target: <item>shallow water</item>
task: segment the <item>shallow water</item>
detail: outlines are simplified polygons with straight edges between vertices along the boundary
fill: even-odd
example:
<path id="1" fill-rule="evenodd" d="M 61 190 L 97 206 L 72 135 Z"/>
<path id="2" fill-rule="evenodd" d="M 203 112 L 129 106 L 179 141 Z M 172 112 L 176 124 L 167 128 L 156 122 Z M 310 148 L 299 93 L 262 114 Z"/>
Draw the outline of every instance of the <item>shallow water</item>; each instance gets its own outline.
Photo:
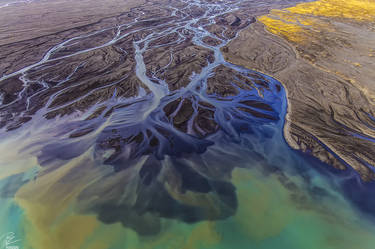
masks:
<path id="1" fill-rule="evenodd" d="M 362 183 L 354 170 L 338 171 L 305 154 L 292 150 L 285 142 L 282 132 L 287 106 L 285 92 L 280 83 L 265 75 L 225 62 L 219 50 L 230 40 L 221 40 L 221 44 L 215 47 L 204 44 L 201 39 L 210 33 L 195 25 L 199 20 L 183 20 L 176 26 L 155 32 L 134 43 L 137 65 L 136 75 L 150 90 L 149 94 L 142 90 L 137 97 L 125 99 L 114 97 L 104 103 L 99 103 L 85 113 L 77 113 L 50 120 L 43 118 L 49 106 L 36 113 L 32 120 L 18 129 L 0 134 L 0 236 L 14 236 L 14 245 L 24 248 L 46 249 L 51 248 L 143 248 L 161 249 L 190 248 L 242 248 L 367 249 L 374 248 L 375 236 L 373 183 Z M 214 51 L 214 60 L 192 77 L 187 87 L 171 92 L 162 80 L 157 83 L 147 76 L 142 54 L 147 50 L 150 42 L 182 27 L 194 33 L 193 43 Z M 234 71 L 237 76 L 254 82 L 252 89 L 244 89 L 234 84 L 238 93 L 234 96 L 221 97 L 214 94 L 207 94 L 207 81 L 219 65 Z M 194 112 L 187 126 L 187 132 L 182 132 L 171 123 L 164 111 L 167 105 L 179 99 L 189 100 Z M 196 136 L 193 131 L 193 121 L 203 103 L 208 103 L 215 114 L 214 119 L 221 129 L 205 137 Z M 206 8 L 205 18 L 232 11 L 237 7 L 235 3 L 226 5 L 208 4 L 203 5 L 197 1 L 189 4 Z M 269 105 L 272 109 L 249 108 L 262 116 L 243 111 L 244 101 L 256 101 Z M 123 141 L 121 154 L 103 144 L 119 135 L 129 140 Z M 42 61 L 19 71 L 25 82 L 28 70 L 37 70 L 47 62 L 53 53 L 48 52 Z M 99 105 L 105 105 L 108 110 L 113 109 L 109 116 L 101 115 L 94 119 L 86 119 Z M 125 37 L 120 31 L 113 40 L 99 47 L 108 46 Z M 93 130 L 83 136 L 70 136 L 85 129 Z M 65 43 L 50 50 L 54 51 L 63 48 Z M 154 138 L 158 141 L 157 145 L 151 145 Z M 254 75 L 263 80 L 255 82 Z M 50 103 L 59 93 L 51 97 Z M 175 10 L 171 15 L 178 15 Z"/>

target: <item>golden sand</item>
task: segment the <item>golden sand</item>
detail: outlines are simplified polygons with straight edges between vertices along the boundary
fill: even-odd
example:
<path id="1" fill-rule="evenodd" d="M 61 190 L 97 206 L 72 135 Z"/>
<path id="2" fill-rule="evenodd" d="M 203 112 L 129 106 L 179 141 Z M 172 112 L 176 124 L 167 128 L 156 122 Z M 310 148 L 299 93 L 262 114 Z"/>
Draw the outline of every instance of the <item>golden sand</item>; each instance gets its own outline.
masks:
<path id="1" fill-rule="evenodd" d="M 313 2 L 299 4 L 294 7 L 283 9 L 285 10 L 273 10 L 267 15 L 260 17 L 259 21 L 266 25 L 268 31 L 274 34 L 279 35 L 292 42 L 302 42 L 308 40 L 309 34 L 312 30 L 319 32 L 320 27 L 323 26 L 328 29 L 330 27 L 318 17 L 338 18 L 353 19 L 351 20 L 362 22 L 370 22 L 375 21 L 375 0 L 321 0 Z"/>

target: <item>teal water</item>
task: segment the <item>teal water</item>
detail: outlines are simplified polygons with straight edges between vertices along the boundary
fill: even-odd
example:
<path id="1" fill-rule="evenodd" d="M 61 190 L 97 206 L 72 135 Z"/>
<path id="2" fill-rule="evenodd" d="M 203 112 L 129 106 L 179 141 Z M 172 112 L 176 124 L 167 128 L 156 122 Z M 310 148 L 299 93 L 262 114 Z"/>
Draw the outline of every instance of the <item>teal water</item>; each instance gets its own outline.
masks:
<path id="1" fill-rule="evenodd" d="M 277 248 L 300 249 L 373 249 L 375 244 L 374 201 L 374 183 L 364 183 L 350 167 L 345 171 L 340 171 L 288 146 L 283 136 L 283 129 L 287 106 L 286 95 L 281 83 L 270 77 L 226 62 L 219 50 L 232 39 L 216 37 L 199 25 L 204 18 L 211 25 L 217 16 L 236 10 L 240 3 L 229 1 L 221 4 L 194 1 L 186 3 L 186 8 L 201 8 L 205 11 L 200 18 L 189 19 L 182 9 L 170 6 L 173 22 L 160 25 L 159 29 L 149 28 L 149 35 L 133 40 L 134 56 L 137 66 L 136 75 L 151 92 L 141 89 L 139 95 L 131 98 L 116 98 L 116 89 L 110 100 L 97 103 L 87 111 L 47 120 L 43 116 L 49 111 L 48 106 L 35 113 L 33 119 L 18 129 L 0 132 L 0 236 L 13 232 L 19 248 L 48 249 L 148 249 L 229 249 L 273 249 Z M 180 89 L 171 92 L 164 81 L 148 75 L 143 54 L 152 48 L 152 42 L 181 29 L 191 32 L 193 44 L 212 51 L 213 57 L 201 71 L 192 75 L 190 84 Z M 208 81 L 221 70 L 226 70 L 231 77 L 227 82 L 219 82 L 235 89 L 234 94 L 208 93 Z M 75 37 L 53 47 L 40 62 L 13 73 L 11 77 L 21 73 L 26 82 L 28 71 L 43 69 L 52 54 L 73 41 L 79 43 L 82 37 Z M 116 44 L 128 34 L 120 25 L 113 40 L 94 48 L 89 48 L 61 58 L 54 58 L 52 62 Z M 183 115 L 190 110 L 185 131 L 170 119 Z M 216 46 L 207 45 L 202 40 L 207 35 L 222 42 Z M 104 112 L 92 119 L 88 119 L 99 107 L 104 107 Z M 206 115 L 201 124 L 195 120 L 199 115 Z M 137 25 L 136 21 L 123 26 L 130 29 Z M 51 63 L 47 68 L 58 70 L 59 65 Z M 49 99 L 50 104 L 62 92 L 58 92 Z M 203 132 L 206 127 L 212 128 L 211 132 Z M 183 41 L 180 35 L 176 43 Z"/>
<path id="2" fill-rule="evenodd" d="M 94 156 L 103 154 L 93 147 L 77 157 L 65 161 L 56 169 L 45 171 L 46 166 L 40 165 L 39 176 L 34 166 L 24 173 L 6 177 L 1 180 L 1 233 L 14 232 L 22 242 L 22 248 L 122 248 L 326 248 L 372 248 L 375 243 L 371 201 L 371 184 L 362 183 L 354 171 L 337 171 L 309 156 L 290 149 L 283 138 L 282 131 L 286 109 L 285 91 L 278 92 L 276 86 L 280 83 L 264 75 L 269 82 L 271 91 L 264 95 L 265 101 L 273 107 L 280 119 L 268 120 L 242 113 L 225 124 L 228 130 L 223 129 L 206 138 L 208 146 L 203 150 L 184 152 L 173 151 L 159 159 L 163 168 L 146 184 L 140 173 L 150 155 L 141 156 L 132 167 L 119 171 L 113 171 Z M 223 115 L 238 103 L 239 99 L 225 102 L 222 111 Z M 249 91 L 244 91 L 234 98 L 250 98 Z M 39 147 L 38 151 L 53 147 L 55 143 L 49 139 L 50 145 Z M 176 167 L 188 167 L 194 171 L 179 170 L 176 174 Z M 23 165 L 28 153 L 19 153 Z M 244 73 L 248 70 L 236 68 Z M 220 108 L 219 101 L 215 105 Z M 177 147 L 183 150 L 187 147 Z"/>

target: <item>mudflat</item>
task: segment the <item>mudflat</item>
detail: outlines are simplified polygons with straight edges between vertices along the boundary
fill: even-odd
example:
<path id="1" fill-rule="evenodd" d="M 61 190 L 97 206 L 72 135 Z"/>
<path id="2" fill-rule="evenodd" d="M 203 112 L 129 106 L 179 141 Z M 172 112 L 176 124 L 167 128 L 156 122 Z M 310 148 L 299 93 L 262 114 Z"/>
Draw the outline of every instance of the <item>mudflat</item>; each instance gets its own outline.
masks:
<path id="1" fill-rule="evenodd" d="M 361 176 L 365 180 L 371 180 L 375 179 L 373 168 L 375 164 L 375 117 L 375 70 L 375 1 L 362 0 L 344 1 L 328 0 L 299 4 L 295 7 L 278 10 L 273 10 L 267 15 L 258 18 L 257 22 L 241 32 L 239 36 L 223 49 L 226 59 L 233 63 L 258 70 L 277 78 L 283 83 L 287 91 L 289 106 L 284 133 L 289 144 L 294 148 L 310 153 L 325 162 L 341 170 L 352 166 Z"/>

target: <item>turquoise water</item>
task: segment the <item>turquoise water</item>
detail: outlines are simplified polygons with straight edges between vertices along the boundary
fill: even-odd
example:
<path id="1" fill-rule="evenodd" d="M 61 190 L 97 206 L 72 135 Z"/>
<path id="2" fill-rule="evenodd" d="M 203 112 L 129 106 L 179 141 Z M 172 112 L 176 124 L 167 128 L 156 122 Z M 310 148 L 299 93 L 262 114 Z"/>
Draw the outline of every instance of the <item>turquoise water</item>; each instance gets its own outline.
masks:
<path id="1" fill-rule="evenodd" d="M 196 152 L 192 149 L 181 154 L 174 150 L 158 160 L 163 168 L 146 185 L 140 176 L 141 167 L 152 156 L 146 155 L 131 163 L 126 170 L 114 171 L 97 158 L 100 149 L 93 147 L 82 154 L 59 163 L 57 168 L 51 169 L 44 165 L 39 166 L 39 176 L 33 166 L 27 172 L 6 177 L 1 180 L 1 233 L 14 232 L 24 248 L 133 248 L 328 248 L 372 248 L 375 242 L 371 200 L 365 198 L 371 195 L 372 184 L 363 184 L 353 171 L 337 171 L 306 155 L 289 148 L 282 135 L 283 120 L 286 110 L 285 92 L 274 87 L 280 83 L 264 75 L 271 86 L 269 92 L 264 95 L 264 101 L 272 106 L 280 119 L 271 120 L 254 117 L 245 113 L 240 113 L 222 126 L 227 127 L 208 137 L 195 148 L 205 145 L 205 149 Z M 230 102 L 216 102 L 216 106 L 223 116 L 245 98 L 254 98 L 248 91 L 243 91 Z M 38 151 L 53 147 L 56 142 L 49 140 L 46 146 L 43 142 Z M 22 163 L 30 152 L 26 150 L 18 159 Z M 188 167 L 194 171 L 181 170 L 177 174 L 174 167 Z M 185 179 L 183 175 L 199 179 Z M 246 69 L 236 68 L 244 73 Z M 40 145 L 34 144 L 32 148 Z"/>
<path id="2" fill-rule="evenodd" d="M 134 56 L 137 67 L 135 74 L 150 91 L 139 90 L 140 94 L 131 98 L 116 98 L 116 89 L 111 99 L 96 104 L 84 113 L 79 112 L 49 120 L 43 118 L 48 111 L 48 105 L 34 114 L 33 119 L 18 129 L 0 132 L 0 237 L 12 233 L 20 248 L 47 249 L 169 249 L 237 249 L 273 249 L 277 248 L 300 249 L 373 249 L 375 244 L 374 201 L 374 183 L 364 183 L 350 167 L 345 171 L 340 171 L 288 146 L 283 136 L 283 129 L 287 106 L 286 95 L 281 83 L 268 76 L 228 63 L 224 60 L 220 50 L 231 39 L 216 37 L 200 26 L 199 18 L 187 19 L 182 10 L 171 6 L 171 17 L 175 18 L 173 23 L 162 24 L 156 32 L 151 26 L 148 36 L 133 40 Z M 193 43 L 212 52 L 213 57 L 199 73 L 193 73 L 189 85 L 171 92 L 164 81 L 148 76 L 143 54 L 152 48 L 152 42 L 181 29 L 189 31 Z M 59 64 L 46 64 L 115 44 L 128 35 L 126 29 L 137 27 L 136 21 L 119 27 L 113 40 L 102 45 L 49 61 L 52 54 L 73 41 L 79 43 L 84 37 L 75 37 L 53 47 L 40 62 L 26 67 L 10 76 L 22 74 L 23 80 L 27 81 L 28 71 L 46 68 L 58 70 Z M 215 17 L 235 10 L 239 6 L 235 1 L 221 4 L 193 2 L 186 2 L 186 8 L 202 8 L 208 25 L 214 23 Z M 216 83 L 234 91 L 226 96 L 217 92 L 210 93 L 208 81 L 225 69 L 228 79 Z M 216 46 L 207 45 L 201 40 L 207 36 L 217 38 L 220 44 Z M 180 127 L 172 121 L 181 115 L 188 120 Z M 90 119 L 97 108 L 104 108 L 103 112 Z M 51 96 L 48 102 L 52 103 L 63 91 Z M 204 116 L 198 123 L 195 118 Z M 176 44 L 183 40 L 180 35 Z"/>

